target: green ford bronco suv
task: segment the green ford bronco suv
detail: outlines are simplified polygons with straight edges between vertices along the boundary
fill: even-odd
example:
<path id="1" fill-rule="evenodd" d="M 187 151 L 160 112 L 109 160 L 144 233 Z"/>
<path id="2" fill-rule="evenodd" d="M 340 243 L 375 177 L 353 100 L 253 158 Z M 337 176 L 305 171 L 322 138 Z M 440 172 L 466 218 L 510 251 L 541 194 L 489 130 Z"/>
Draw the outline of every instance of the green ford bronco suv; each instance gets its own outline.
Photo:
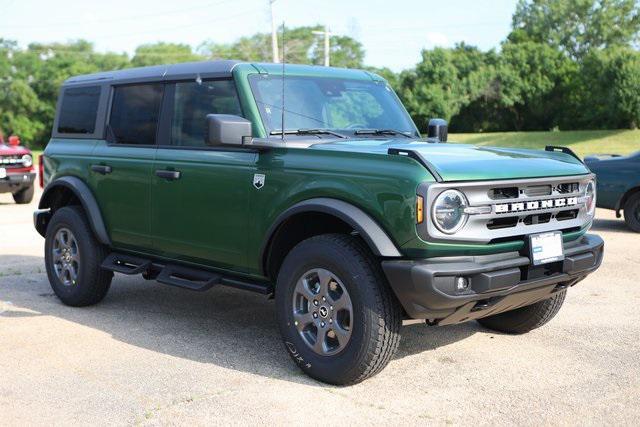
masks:
<path id="1" fill-rule="evenodd" d="M 603 254 L 603 239 L 587 233 L 595 213 L 595 182 L 588 168 L 566 148 L 552 146 L 540 151 L 446 144 L 447 129 L 444 120 L 432 120 L 427 138 L 422 138 L 394 92 L 381 77 L 366 71 L 294 65 L 282 65 L 215 61 L 123 70 L 70 78 L 61 89 L 53 131 L 43 156 L 45 189 L 34 216 L 35 228 L 45 239 L 45 266 L 53 290 L 64 303 L 75 307 L 95 304 L 106 296 L 114 273 L 135 274 L 166 284 L 201 292 L 220 284 L 275 297 L 276 316 L 286 351 L 304 372 L 319 380 L 335 384 L 356 383 L 381 371 L 395 353 L 403 320 L 443 326 L 476 319 L 487 328 L 508 333 L 524 333 L 545 324 L 559 311 L 567 290 L 599 267 Z"/>

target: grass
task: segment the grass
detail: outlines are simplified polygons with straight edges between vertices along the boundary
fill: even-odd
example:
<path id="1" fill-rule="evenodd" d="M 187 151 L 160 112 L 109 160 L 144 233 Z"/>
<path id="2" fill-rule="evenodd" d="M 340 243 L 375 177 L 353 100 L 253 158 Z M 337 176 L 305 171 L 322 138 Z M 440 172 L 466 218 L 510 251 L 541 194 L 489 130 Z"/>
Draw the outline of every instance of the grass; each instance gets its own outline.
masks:
<path id="1" fill-rule="evenodd" d="M 538 132 L 513 132 L 491 133 L 459 134 L 450 134 L 449 140 L 458 143 L 467 143 L 482 146 L 515 147 L 521 148 L 542 149 L 547 145 L 567 146 L 582 157 L 589 154 L 629 154 L 636 151 L 640 151 L 640 130 L 591 130 L 587 131 L 560 131 Z"/>

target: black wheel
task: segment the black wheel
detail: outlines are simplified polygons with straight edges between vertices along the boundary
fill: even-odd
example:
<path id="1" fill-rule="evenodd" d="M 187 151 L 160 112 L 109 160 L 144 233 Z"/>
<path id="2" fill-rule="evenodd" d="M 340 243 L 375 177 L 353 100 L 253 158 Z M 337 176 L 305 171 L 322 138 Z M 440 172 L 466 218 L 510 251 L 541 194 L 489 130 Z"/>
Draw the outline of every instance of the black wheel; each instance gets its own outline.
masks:
<path id="1" fill-rule="evenodd" d="M 45 240 L 45 261 L 48 278 L 53 290 L 63 303 L 72 306 L 85 306 L 95 304 L 102 300 L 107 293 L 113 276 L 111 272 L 101 269 L 100 265 L 107 253 L 106 248 L 98 242 L 95 238 L 82 209 L 76 206 L 62 207 L 55 212 L 47 228 Z"/>
<path id="2" fill-rule="evenodd" d="M 632 231 L 636 232 L 640 232 L 640 193 L 636 193 L 629 198 L 626 202 L 624 208 L 624 218 L 627 225 Z"/>
<path id="3" fill-rule="evenodd" d="M 397 349 L 400 337 L 401 311 L 399 304 L 389 287 L 378 263 L 363 244 L 352 235 L 328 234 L 311 238 L 300 243 L 288 254 L 279 272 L 276 287 L 277 320 L 287 352 L 303 371 L 315 379 L 332 384 L 343 385 L 356 383 L 376 374 L 385 367 Z"/>
<path id="4" fill-rule="evenodd" d="M 542 326 L 551 320 L 558 312 L 563 304 L 566 295 L 566 291 L 561 291 L 550 298 L 531 305 L 495 315 L 479 319 L 477 320 L 483 327 L 497 331 L 512 334 L 523 334 Z"/>
<path id="5" fill-rule="evenodd" d="M 34 192 L 34 186 L 32 185 L 28 187 L 23 189 L 18 192 L 12 194 L 14 201 L 18 204 L 28 204 L 33 200 Z"/>

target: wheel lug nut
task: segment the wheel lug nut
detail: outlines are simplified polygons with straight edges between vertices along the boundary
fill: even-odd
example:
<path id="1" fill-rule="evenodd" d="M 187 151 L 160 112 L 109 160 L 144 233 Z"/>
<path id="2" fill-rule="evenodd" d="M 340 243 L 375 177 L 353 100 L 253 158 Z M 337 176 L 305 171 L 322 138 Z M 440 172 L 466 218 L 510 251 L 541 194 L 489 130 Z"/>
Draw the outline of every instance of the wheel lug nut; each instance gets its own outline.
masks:
<path id="1" fill-rule="evenodd" d="M 315 311 L 313 314 L 314 319 L 315 318 L 319 317 L 318 316 L 318 315 Z"/>
<path id="2" fill-rule="evenodd" d="M 333 306 L 330 306 L 330 310 L 334 310 Z"/>
<path id="3" fill-rule="evenodd" d="M 315 306 L 318 306 L 318 301 L 316 300 L 314 300 L 313 303 Z"/>
<path id="4" fill-rule="evenodd" d="M 324 301 L 326 301 L 326 297 L 323 296 L 322 299 Z"/>
<path id="5" fill-rule="evenodd" d="M 321 327 L 325 328 L 324 327 L 326 326 L 325 322 L 321 322 Z"/>
<path id="6" fill-rule="evenodd" d="M 332 323 L 332 319 L 329 319 L 329 323 Z"/>

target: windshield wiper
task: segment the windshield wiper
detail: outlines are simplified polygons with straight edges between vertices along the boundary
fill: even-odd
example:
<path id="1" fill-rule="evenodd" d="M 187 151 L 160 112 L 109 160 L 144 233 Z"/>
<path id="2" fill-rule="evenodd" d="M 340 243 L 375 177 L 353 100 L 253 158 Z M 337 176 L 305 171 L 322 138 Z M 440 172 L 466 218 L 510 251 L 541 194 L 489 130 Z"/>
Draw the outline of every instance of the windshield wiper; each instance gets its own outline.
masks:
<path id="1" fill-rule="evenodd" d="M 285 130 L 284 133 L 286 135 L 313 135 L 326 134 L 335 136 L 341 138 L 346 138 L 346 136 L 342 134 L 326 129 L 299 129 L 295 130 Z M 270 135 L 282 135 L 282 130 L 275 130 L 270 132 Z"/>
<path id="2" fill-rule="evenodd" d="M 408 132 L 404 132 L 392 129 L 359 129 L 354 132 L 355 135 L 401 135 L 408 138 L 414 138 Z"/>

